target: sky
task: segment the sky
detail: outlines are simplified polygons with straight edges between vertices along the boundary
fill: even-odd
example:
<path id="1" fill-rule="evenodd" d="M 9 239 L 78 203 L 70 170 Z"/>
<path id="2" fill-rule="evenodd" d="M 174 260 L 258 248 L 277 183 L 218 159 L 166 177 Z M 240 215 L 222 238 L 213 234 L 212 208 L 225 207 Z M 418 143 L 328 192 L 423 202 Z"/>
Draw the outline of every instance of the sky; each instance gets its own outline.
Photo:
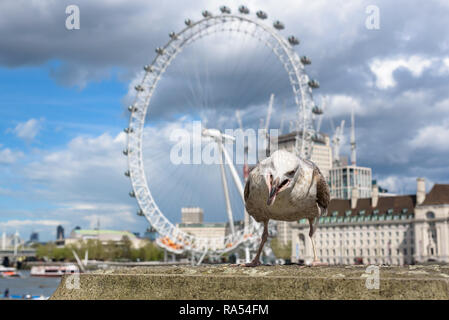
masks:
<path id="1" fill-rule="evenodd" d="M 14 233 L 16 229 L 25 240 L 32 231 L 38 232 L 42 241 L 55 239 L 57 225 L 63 225 L 67 235 L 75 226 L 108 228 L 143 232 L 149 224 L 136 214 L 138 203 L 127 195 L 132 186 L 123 174 L 127 167 L 126 158 L 120 154 L 126 146 L 127 106 L 134 97 L 134 87 L 142 73 L 142 66 L 151 62 L 155 56 L 154 49 L 167 43 L 169 32 L 183 30 L 186 17 L 198 21 L 204 8 L 218 14 L 220 5 L 226 4 L 235 12 L 242 1 L 206 1 L 98 0 L 92 1 L 38 0 L 2 0 L 0 4 L 0 232 Z M 373 179 L 391 192 L 404 194 L 416 192 L 416 177 L 426 177 L 428 191 L 436 183 L 449 183 L 449 33 L 449 2 L 445 0 L 413 1 L 349 1 L 339 0 L 293 1 L 251 1 L 244 2 L 252 12 L 262 9 L 268 14 L 267 24 L 280 19 L 287 28 L 279 32 L 284 36 L 295 35 L 301 40 L 296 52 L 312 58 L 312 65 L 307 67 L 307 74 L 322 85 L 313 95 L 318 104 L 327 96 L 321 131 L 332 136 L 334 126 L 346 119 L 346 134 L 341 154 L 349 155 L 348 128 L 351 109 L 356 113 L 357 163 L 373 169 Z M 223 221 L 226 213 L 216 212 L 212 208 L 224 208 L 219 172 L 215 167 L 176 168 L 167 163 L 171 133 L 176 128 L 188 127 L 190 121 L 201 118 L 209 127 L 236 128 L 235 109 L 241 110 L 244 127 L 257 127 L 265 114 L 270 92 L 276 93 L 275 108 L 270 127 L 279 127 L 282 121 L 286 132 L 295 112 L 287 76 L 275 57 L 259 43 L 238 35 L 224 35 L 205 37 L 182 52 L 170 66 L 156 90 L 148 117 L 144 142 L 145 170 L 153 195 L 171 221 L 180 222 L 180 207 L 173 204 L 173 196 L 184 204 L 204 206 L 207 221 Z M 80 29 L 66 29 L 67 5 L 77 5 L 80 10 Z M 367 8 L 371 4 L 379 8 L 379 30 L 366 28 Z M 231 195 L 238 203 L 238 191 L 231 189 Z M 237 212 L 241 205 L 233 204 Z"/>

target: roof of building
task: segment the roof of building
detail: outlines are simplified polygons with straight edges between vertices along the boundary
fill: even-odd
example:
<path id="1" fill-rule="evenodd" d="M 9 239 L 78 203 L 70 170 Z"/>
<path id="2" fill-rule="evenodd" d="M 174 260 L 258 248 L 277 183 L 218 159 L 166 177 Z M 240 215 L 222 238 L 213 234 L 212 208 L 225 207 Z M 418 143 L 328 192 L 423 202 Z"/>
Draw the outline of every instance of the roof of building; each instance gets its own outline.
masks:
<path id="1" fill-rule="evenodd" d="M 449 184 L 435 184 L 429 193 L 427 194 L 425 199 L 422 205 L 434 205 L 449 204 Z"/>
<path id="2" fill-rule="evenodd" d="M 416 206 L 416 195 L 399 195 L 397 196 L 386 196 L 378 198 L 378 202 L 376 207 L 372 207 L 372 198 L 359 198 L 354 209 L 351 208 L 351 200 L 337 199 L 331 199 L 329 204 L 327 217 L 321 217 L 320 221 L 327 223 L 354 221 L 367 221 L 407 219 L 413 218 L 414 210 Z M 427 194 L 425 200 L 421 205 L 432 205 L 449 204 L 449 184 L 435 184 L 431 191 Z M 299 223 L 307 223 L 307 219 L 301 219 Z"/>
<path id="3" fill-rule="evenodd" d="M 75 234 L 88 236 L 89 235 L 109 235 L 126 236 L 130 238 L 135 238 L 136 236 L 132 233 L 128 231 L 110 230 L 106 230 L 86 229 L 74 229 L 72 232 L 76 233 Z"/>
<path id="4" fill-rule="evenodd" d="M 399 195 L 395 196 L 379 196 L 377 206 L 372 208 L 372 198 L 364 198 L 358 199 L 355 210 L 351 208 L 351 200 L 335 199 L 331 199 L 328 209 L 328 216 L 354 216 L 363 214 L 364 215 L 369 215 L 376 214 L 380 215 L 387 214 L 394 214 L 413 213 L 416 205 L 416 195 Z M 449 204 L 449 184 L 435 184 L 431 190 L 427 195 L 422 205 L 432 205 Z"/>
<path id="5" fill-rule="evenodd" d="M 331 199 L 328 209 L 328 216 L 353 216 L 379 214 L 377 215 L 394 214 L 413 213 L 416 202 L 416 195 L 401 195 L 403 196 L 383 197 L 379 197 L 378 202 L 376 207 L 372 207 L 372 202 L 371 198 L 364 198 L 358 199 L 357 204 L 355 209 L 351 209 L 351 200 L 337 199 Z"/>
<path id="6" fill-rule="evenodd" d="M 349 169 L 354 169 L 361 170 L 359 169 L 367 170 L 371 171 L 372 169 L 369 167 L 364 167 L 356 165 L 350 164 L 346 164 L 344 165 L 333 167 L 329 170 L 332 171 L 341 171 Z"/>
<path id="7" fill-rule="evenodd" d="M 297 131 L 294 131 L 289 133 L 281 135 L 278 136 L 278 144 L 282 144 L 282 143 L 295 140 L 297 135 Z M 328 135 L 320 132 L 319 135 L 315 136 L 313 139 L 314 142 L 318 143 L 325 144 L 325 137 L 328 137 Z M 300 132 L 299 135 L 302 136 L 302 132 Z"/>
<path id="8" fill-rule="evenodd" d="M 177 225 L 179 226 L 177 227 L 184 228 L 224 228 L 226 227 L 226 223 L 193 223 L 189 224 L 181 223 Z"/>

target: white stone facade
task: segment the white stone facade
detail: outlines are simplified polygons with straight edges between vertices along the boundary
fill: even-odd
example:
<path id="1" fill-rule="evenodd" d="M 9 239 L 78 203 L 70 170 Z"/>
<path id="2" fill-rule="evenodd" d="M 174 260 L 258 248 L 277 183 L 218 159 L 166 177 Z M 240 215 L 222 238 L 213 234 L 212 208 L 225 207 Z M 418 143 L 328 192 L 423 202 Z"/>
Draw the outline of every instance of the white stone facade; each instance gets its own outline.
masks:
<path id="1" fill-rule="evenodd" d="M 449 185 L 435 185 L 427 196 L 422 187 L 423 179 L 418 179 L 418 195 L 386 197 L 369 199 L 331 200 L 328 217 L 321 217 L 315 236 L 318 257 L 324 262 L 331 264 L 352 264 L 356 263 L 400 265 L 429 262 L 441 262 L 449 263 Z M 312 245 L 309 236 L 309 221 L 303 220 L 292 224 L 291 238 L 292 242 L 292 262 L 311 261 L 313 257 Z"/>
<path id="2" fill-rule="evenodd" d="M 442 205 L 438 206 L 427 206 L 417 207 L 415 214 L 416 216 L 414 227 L 416 236 L 416 246 L 417 250 L 416 261 L 418 262 L 433 261 L 440 261 L 449 263 L 449 224 L 448 220 L 449 214 L 449 205 Z"/>
<path id="3" fill-rule="evenodd" d="M 358 221 L 358 219 L 339 222 L 327 222 L 320 224 L 315 234 L 315 241 L 317 249 L 317 253 L 321 261 L 331 264 L 354 264 L 358 261 L 367 264 L 391 264 L 395 265 L 412 264 L 415 253 L 415 239 L 413 225 L 413 219 L 411 215 L 404 215 L 399 217 L 396 221 L 392 215 L 388 220 L 382 221 Z M 292 229 L 292 261 L 297 262 L 300 260 L 308 261 L 313 259 L 313 254 L 311 242 L 308 235 L 309 231 L 308 222 L 303 221 Z"/>

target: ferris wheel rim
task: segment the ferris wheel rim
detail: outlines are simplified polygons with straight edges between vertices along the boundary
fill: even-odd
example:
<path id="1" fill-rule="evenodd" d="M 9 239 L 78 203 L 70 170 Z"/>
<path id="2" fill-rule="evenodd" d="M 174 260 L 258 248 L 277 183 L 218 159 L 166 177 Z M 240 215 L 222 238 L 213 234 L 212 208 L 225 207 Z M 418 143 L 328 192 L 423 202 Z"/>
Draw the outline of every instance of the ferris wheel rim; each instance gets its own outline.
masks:
<path id="1" fill-rule="evenodd" d="M 171 38 L 164 47 L 156 49 L 157 54 L 150 65 L 145 66 L 145 74 L 141 82 L 136 88 L 137 94 L 134 102 L 130 108 L 131 113 L 129 122 L 126 153 L 128 160 L 129 175 L 133 189 L 132 194 L 136 199 L 145 217 L 162 237 L 173 238 L 175 245 L 184 244 L 170 250 L 170 246 L 166 245 L 168 250 L 177 253 L 186 250 L 197 252 L 208 250 L 222 253 L 233 250 L 244 241 L 250 241 L 255 238 L 253 233 L 260 233 L 260 227 L 252 218 L 249 230 L 239 230 L 234 234 L 229 234 L 223 237 L 211 238 L 196 237 L 188 234 L 181 230 L 169 221 L 157 204 L 151 193 L 143 165 L 142 144 L 145 120 L 149 109 L 152 95 L 159 81 L 172 61 L 182 50 L 185 46 L 201 38 L 201 32 L 210 28 L 230 22 L 244 22 L 255 26 L 253 37 L 257 29 L 262 30 L 262 34 L 271 36 L 267 39 L 275 39 L 279 47 L 271 47 L 267 40 L 265 43 L 273 52 L 281 62 L 288 73 L 290 84 L 293 90 L 296 104 L 300 113 L 301 107 L 305 109 L 305 98 L 307 89 L 312 90 L 308 87 L 304 88 L 304 78 L 307 83 L 309 79 L 304 70 L 304 66 L 293 48 L 284 37 L 275 30 L 257 21 L 244 16 L 229 14 L 223 14 L 216 16 L 208 16 L 187 26 L 177 34 L 170 34 Z M 218 249 L 212 249 L 209 243 L 213 240 L 222 242 L 224 248 Z M 152 72 L 154 74 L 151 86 L 145 86 L 147 79 Z M 283 61 L 276 49 L 282 49 L 288 61 Z M 199 26 L 198 31 L 192 33 L 189 37 L 183 38 L 183 35 Z M 286 67 L 288 62 L 296 78 L 296 82 L 292 80 L 292 75 Z M 306 135 L 304 126 L 301 146 L 305 146 Z M 171 46 L 182 38 L 182 40 L 178 46 Z M 229 31 L 243 32 L 237 29 L 229 29 Z M 212 30 L 216 32 L 227 31 L 227 29 L 217 30 Z M 170 49 L 174 50 L 166 56 Z M 302 101 L 297 98 L 300 94 Z"/>

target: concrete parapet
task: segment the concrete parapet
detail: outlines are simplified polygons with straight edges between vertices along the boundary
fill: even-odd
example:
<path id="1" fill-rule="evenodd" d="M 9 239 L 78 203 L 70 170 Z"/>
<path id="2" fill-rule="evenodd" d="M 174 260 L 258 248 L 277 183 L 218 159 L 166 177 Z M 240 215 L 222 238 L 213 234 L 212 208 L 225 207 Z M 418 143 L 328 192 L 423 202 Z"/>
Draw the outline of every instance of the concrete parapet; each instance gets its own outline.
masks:
<path id="1" fill-rule="evenodd" d="M 376 268 L 363 266 L 300 267 L 296 265 L 284 266 L 262 266 L 255 268 L 235 267 L 228 265 L 216 265 L 212 266 L 165 266 L 126 268 L 119 268 L 80 275 L 79 289 L 71 289 L 71 285 L 67 286 L 68 276 L 64 276 L 58 288 L 51 299 L 195 299 L 242 300 L 263 299 L 285 300 L 312 299 L 388 299 L 449 299 L 449 266 L 378 267 L 379 285 L 376 290 Z"/>

